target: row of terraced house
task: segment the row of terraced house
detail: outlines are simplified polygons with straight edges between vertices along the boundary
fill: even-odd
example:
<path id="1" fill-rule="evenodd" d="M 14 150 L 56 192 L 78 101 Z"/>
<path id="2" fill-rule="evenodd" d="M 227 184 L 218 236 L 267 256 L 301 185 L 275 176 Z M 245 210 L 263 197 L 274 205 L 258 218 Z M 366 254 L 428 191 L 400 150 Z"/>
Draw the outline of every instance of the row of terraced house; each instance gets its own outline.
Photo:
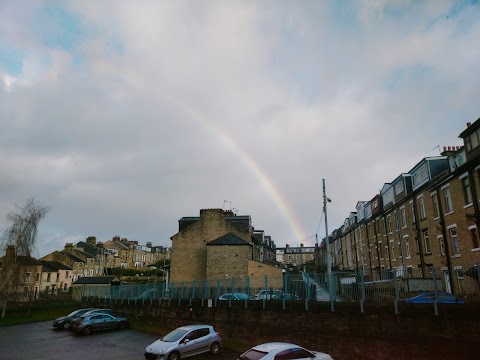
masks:
<path id="1" fill-rule="evenodd" d="M 368 201 L 358 201 L 355 211 L 351 212 L 341 227 L 333 231 L 329 237 L 333 270 L 362 270 L 374 279 L 380 280 L 395 270 L 398 277 L 412 277 L 416 276 L 431 277 L 434 270 L 436 277 L 441 279 L 442 290 L 452 293 L 479 293 L 480 255 L 479 229 L 480 213 L 480 119 L 472 123 L 468 123 L 466 128 L 459 136 L 465 145 L 444 147 L 440 156 L 424 158 L 409 171 L 401 174 L 392 181 L 384 184 L 380 192 Z"/>
<path id="2" fill-rule="evenodd" d="M 97 277 L 106 275 L 111 268 L 135 269 L 148 269 L 150 265 L 170 257 L 170 249 L 162 246 L 152 246 L 151 242 L 146 245 L 139 245 L 137 241 L 132 241 L 116 236 L 111 240 L 103 242 L 97 242 L 96 237 L 91 236 L 75 244 L 67 242 L 64 249 L 52 252 L 39 259 L 28 256 L 21 256 L 16 254 L 15 246 L 9 246 L 4 256 L 0 258 L 0 291 L 9 293 L 21 300 L 33 295 L 35 299 L 40 294 L 57 294 L 61 292 L 68 292 L 74 283 L 81 278 Z M 10 283 L 5 280 L 13 268 L 17 269 L 16 280 Z"/>

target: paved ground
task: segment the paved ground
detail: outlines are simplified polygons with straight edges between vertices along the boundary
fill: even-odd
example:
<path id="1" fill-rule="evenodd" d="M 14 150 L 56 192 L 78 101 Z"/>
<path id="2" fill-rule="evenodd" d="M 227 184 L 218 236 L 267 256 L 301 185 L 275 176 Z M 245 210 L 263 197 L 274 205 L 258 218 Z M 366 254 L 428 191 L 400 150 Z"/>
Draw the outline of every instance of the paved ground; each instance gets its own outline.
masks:
<path id="1" fill-rule="evenodd" d="M 0 359 L 10 360 L 39 359 L 98 360 L 112 359 L 121 360 L 139 360 L 144 359 L 143 354 L 146 346 L 157 340 L 158 336 L 145 332 L 129 329 L 118 331 L 111 331 L 97 332 L 92 335 L 86 336 L 75 335 L 68 331 L 53 329 L 51 321 L 37 323 L 0 327 Z M 192 360 L 232 360 L 237 359 L 240 354 L 223 349 L 221 354 L 214 357 L 209 354 L 192 357 Z"/>

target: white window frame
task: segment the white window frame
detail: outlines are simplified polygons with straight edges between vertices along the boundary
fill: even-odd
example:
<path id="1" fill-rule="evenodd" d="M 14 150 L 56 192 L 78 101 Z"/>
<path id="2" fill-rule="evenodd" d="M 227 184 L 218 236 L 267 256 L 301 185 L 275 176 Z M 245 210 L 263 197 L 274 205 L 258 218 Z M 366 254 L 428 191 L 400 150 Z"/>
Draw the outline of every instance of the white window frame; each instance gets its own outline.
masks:
<path id="1" fill-rule="evenodd" d="M 447 230 L 450 238 L 450 240 L 452 247 L 452 257 L 460 257 L 461 255 L 458 237 L 458 233 L 456 224 L 452 224 L 452 225 L 447 226 Z M 455 236 L 457 241 L 457 247 L 454 246 L 454 243 L 452 234 L 452 230 L 456 231 L 455 232 Z M 454 250 L 457 249 L 458 249 L 458 253 Z"/>
<path id="2" fill-rule="evenodd" d="M 472 184 L 468 175 L 468 173 L 465 173 L 459 176 L 460 183 L 461 181 L 462 191 L 463 195 L 465 204 L 464 203 L 464 208 L 467 208 L 473 205 L 473 201 Z M 468 182 L 468 188 L 469 190 L 467 195 L 467 188 L 465 185 L 465 180 L 469 181 Z M 471 197 L 469 198 L 471 199 L 467 199 L 467 196 Z"/>
<path id="3" fill-rule="evenodd" d="M 439 244 L 440 252 L 440 256 L 445 256 L 445 244 L 444 240 L 443 235 L 437 235 L 437 239 Z"/>
<path id="4" fill-rule="evenodd" d="M 439 201 L 437 192 L 436 191 L 432 193 L 431 192 L 432 206 L 433 204 L 434 220 L 435 220 L 439 219 L 440 215 Z"/>
<path id="5" fill-rule="evenodd" d="M 453 213 L 453 206 L 451 197 L 450 188 L 449 184 L 445 186 L 444 186 L 441 188 L 443 195 L 445 203 L 445 216 L 449 215 Z M 447 195 L 448 193 L 448 197 Z"/>
<path id="6" fill-rule="evenodd" d="M 429 237 L 428 229 L 424 229 L 423 231 L 422 229 L 422 236 L 425 248 L 425 250 L 424 248 L 425 254 L 431 254 L 432 252 L 431 245 Z"/>
<path id="7" fill-rule="evenodd" d="M 394 240 L 390 240 L 390 250 L 391 252 L 390 257 L 392 261 L 395 261 L 396 260 L 395 253 L 395 244 Z"/>
<path id="8" fill-rule="evenodd" d="M 426 219 L 426 212 L 424 199 L 423 195 L 421 195 L 417 197 L 418 205 L 419 205 L 420 219 L 422 220 Z"/>
<path id="9" fill-rule="evenodd" d="M 388 227 L 387 225 L 388 233 L 391 234 L 392 234 L 393 230 L 391 229 L 393 229 L 391 217 L 391 214 L 389 214 L 388 216 L 387 214 Z"/>
<path id="10" fill-rule="evenodd" d="M 405 206 L 402 206 L 400 209 L 401 219 L 402 225 L 402 229 L 405 229 L 407 227 L 406 212 Z"/>
<path id="11" fill-rule="evenodd" d="M 402 240 L 405 244 L 405 257 L 406 259 L 410 259 L 411 257 L 411 251 L 409 239 L 409 235 L 404 235 Z"/>

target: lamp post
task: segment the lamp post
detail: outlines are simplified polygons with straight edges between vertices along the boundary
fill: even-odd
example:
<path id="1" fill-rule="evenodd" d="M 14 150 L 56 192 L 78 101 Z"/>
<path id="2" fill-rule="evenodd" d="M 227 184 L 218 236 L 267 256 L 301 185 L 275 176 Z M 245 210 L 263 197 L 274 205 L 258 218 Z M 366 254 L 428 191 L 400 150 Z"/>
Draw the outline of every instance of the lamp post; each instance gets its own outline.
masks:
<path id="1" fill-rule="evenodd" d="M 331 307 L 331 311 L 334 312 L 334 301 L 335 301 L 334 297 L 333 280 L 331 270 L 332 265 L 331 262 L 330 246 L 329 239 L 328 225 L 327 216 L 327 202 L 331 202 L 331 199 L 326 196 L 325 183 L 325 179 L 322 179 L 323 183 L 323 199 L 325 219 L 326 243 L 327 272 L 328 280 L 329 294 Z"/>
<path id="2" fill-rule="evenodd" d="M 328 231 L 327 210 L 327 202 L 331 202 L 331 199 L 326 196 L 325 181 L 325 179 L 322 179 L 323 183 L 323 201 L 325 221 L 326 241 L 326 249 L 327 271 L 328 277 L 330 280 L 331 274 L 331 259 L 330 250 L 329 235 Z"/>

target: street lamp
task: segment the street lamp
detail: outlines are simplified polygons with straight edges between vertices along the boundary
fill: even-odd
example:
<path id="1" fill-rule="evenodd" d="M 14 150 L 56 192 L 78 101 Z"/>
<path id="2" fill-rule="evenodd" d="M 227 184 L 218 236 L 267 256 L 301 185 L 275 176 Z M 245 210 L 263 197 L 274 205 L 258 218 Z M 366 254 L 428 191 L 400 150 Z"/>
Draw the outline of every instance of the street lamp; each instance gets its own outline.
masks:
<path id="1" fill-rule="evenodd" d="M 328 277 L 330 280 L 331 272 L 331 261 L 330 250 L 329 235 L 328 231 L 327 210 L 327 202 L 331 202 L 331 199 L 326 196 L 325 181 L 325 179 L 321 179 L 323 180 L 323 207 L 325 219 L 326 242 L 326 249 L 327 271 Z"/>
<path id="2" fill-rule="evenodd" d="M 332 265 L 331 262 L 330 246 L 329 237 L 328 227 L 327 214 L 327 202 L 331 202 L 331 199 L 326 196 L 325 183 L 325 179 L 321 179 L 323 180 L 323 199 L 325 219 L 326 243 L 327 271 L 329 290 L 329 294 L 331 307 L 331 311 L 334 312 L 334 297 L 333 280 L 331 270 Z"/>

